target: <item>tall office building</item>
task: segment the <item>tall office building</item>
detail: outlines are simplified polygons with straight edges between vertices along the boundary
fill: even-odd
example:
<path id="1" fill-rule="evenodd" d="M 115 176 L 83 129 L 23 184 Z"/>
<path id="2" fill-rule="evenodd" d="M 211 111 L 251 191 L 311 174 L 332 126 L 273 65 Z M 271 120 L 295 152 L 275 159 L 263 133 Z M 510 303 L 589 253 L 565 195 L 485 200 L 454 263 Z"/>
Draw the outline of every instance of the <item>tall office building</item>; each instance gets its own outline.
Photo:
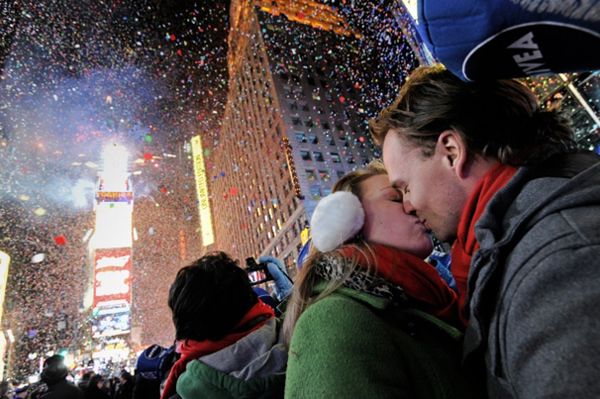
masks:
<path id="1" fill-rule="evenodd" d="M 285 260 L 288 270 L 293 273 L 296 259 L 306 233 L 302 234 L 319 199 L 331 192 L 334 182 L 341 176 L 380 155 L 367 133 L 367 110 L 360 107 L 359 92 L 365 83 L 363 75 L 352 67 L 359 55 L 357 40 L 361 34 L 352 29 L 335 9 L 312 1 L 258 1 L 254 3 L 235 0 L 231 2 L 228 64 L 229 88 L 221 134 L 211 142 L 213 150 L 207 159 L 217 248 L 227 251 L 239 258 L 269 254 Z"/>

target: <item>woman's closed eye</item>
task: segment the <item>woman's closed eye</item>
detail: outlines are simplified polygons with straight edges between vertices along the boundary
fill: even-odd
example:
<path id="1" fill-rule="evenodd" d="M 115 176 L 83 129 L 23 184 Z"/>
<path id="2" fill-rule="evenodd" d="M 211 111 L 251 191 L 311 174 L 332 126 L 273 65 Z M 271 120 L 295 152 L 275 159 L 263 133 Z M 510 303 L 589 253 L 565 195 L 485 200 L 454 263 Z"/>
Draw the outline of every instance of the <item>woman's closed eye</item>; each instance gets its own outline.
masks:
<path id="1" fill-rule="evenodd" d="M 390 197 L 389 199 L 394 202 L 402 203 L 403 201 L 403 193 L 398 190 L 394 190 L 394 192 Z"/>

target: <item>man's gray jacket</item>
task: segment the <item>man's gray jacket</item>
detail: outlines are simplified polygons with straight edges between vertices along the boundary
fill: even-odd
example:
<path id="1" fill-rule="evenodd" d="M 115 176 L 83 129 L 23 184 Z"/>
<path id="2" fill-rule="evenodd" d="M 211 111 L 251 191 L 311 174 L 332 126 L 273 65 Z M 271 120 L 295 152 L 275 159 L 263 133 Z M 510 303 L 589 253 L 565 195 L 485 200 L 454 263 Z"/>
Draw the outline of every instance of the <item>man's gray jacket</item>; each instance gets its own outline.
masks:
<path id="1" fill-rule="evenodd" d="M 600 164 L 592 153 L 561 156 L 537 168 L 521 167 L 507 185 L 493 197 L 474 229 L 481 249 L 473 256 L 468 280 L 470 322 L 465 336 L 464 353 L 466 365 L 486 371 L 488 390 L 491 398 L 600 398 Z"/>

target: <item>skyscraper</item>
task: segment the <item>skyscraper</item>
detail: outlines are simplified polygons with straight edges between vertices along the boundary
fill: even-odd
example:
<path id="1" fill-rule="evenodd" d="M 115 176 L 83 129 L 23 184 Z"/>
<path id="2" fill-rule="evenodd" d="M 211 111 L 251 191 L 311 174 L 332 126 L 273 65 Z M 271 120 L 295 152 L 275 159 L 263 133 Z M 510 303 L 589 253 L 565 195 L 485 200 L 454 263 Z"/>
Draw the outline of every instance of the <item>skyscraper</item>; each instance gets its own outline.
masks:
<path id="1" fill-rule="evenodd" d="M 288 270 L 293 273 L 296 258 L 302 245 L 301 236 L 319 199 L 331 192 L 334 182 L 348 172 L 365 164 L 379 155 L 367 132 L 367 113 L 361 106 L 358 94 L 365 82 L 363 76 L 350 65 L 359 57 L 357 40 L 361 34 L 352 29 L 334 8 L 311 1 L 258 1 L 254 4 L 240 1 L 231 1 L 228 63 L 229 87 L 221 134 L 212 143 L 213 150 L 207 160 L 217 248 L 227 251 L 239 258 L 269 254 L 285 260 Z"/>

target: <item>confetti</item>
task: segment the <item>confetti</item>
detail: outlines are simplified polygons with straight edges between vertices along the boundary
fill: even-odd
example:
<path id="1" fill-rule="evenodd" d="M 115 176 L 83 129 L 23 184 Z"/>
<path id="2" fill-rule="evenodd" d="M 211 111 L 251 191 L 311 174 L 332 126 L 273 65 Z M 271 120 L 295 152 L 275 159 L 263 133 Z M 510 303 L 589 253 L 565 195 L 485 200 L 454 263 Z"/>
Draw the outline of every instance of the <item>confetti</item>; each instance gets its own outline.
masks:
<path id="1" fill-rule="evenodd" d="M 37 253 L 39 254 L 35 254 L 31 259 L 31 263 L 35 263 L 34 264 L 43 262 L 45 258 L 45 254 L 43 253 Z"/>
<path id="2" fill-rule="evenodd" d="M 67 241 L 65 237 L 63 235 L 59 235 L 54 237 L 54 241 L 56 245 L 62 246 L 66 245 Z"/>

